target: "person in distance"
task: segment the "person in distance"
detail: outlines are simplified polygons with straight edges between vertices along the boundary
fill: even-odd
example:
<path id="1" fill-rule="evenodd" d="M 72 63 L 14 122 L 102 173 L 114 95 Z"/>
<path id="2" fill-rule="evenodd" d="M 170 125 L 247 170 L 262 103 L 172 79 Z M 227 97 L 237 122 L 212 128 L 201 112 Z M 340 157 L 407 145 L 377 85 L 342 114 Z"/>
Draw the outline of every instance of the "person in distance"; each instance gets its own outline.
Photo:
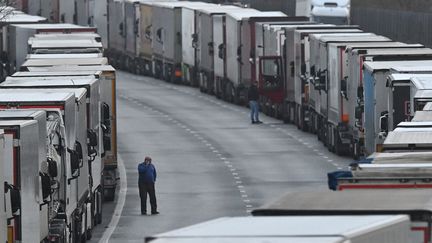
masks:
<path id="1" fill-rule="evenodd" d="M 153 215 L 160 214 L 157 210 L 157 206 L 155 190 L 155 183 L 157 174 L 155 166 L 151 163 L 152 159 L 149 157 L 145 157 L 144 161 L 138 165 L 139 179 L 138 183 L 139 187 L 139 192 L 141 203 L 141 214 L 146 216 L 146 211 L 147 193 L 149 196 L 151 208 L 151 214 Z"/>
<path id="2" fill-rule="evenodd" d="M 254 124 L 258 124 L 262 123 L 259 119 L 259 105 L 258 103 L 259 99 L 258 82 L 254 81 L 252 84 L 249 88 L 248 90 L 248 94 L 249 106 L 251 110 L 250 117 L 251 115 L 251 123 Z"/>

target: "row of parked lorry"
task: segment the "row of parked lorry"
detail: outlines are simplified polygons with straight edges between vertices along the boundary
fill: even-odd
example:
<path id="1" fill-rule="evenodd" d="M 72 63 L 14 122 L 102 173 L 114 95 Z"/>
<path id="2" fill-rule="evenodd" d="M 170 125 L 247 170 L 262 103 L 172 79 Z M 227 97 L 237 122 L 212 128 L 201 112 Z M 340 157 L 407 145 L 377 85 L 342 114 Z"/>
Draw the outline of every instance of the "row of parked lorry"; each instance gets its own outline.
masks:
<path id="1" fill-rule="evenodd" d="M 94 27 L 86 27 L 70 24 L 54 24 L 42 23 L 47 20 L 42 17 L 28 15 L 14 10 L 15 13 L 0 20 L 3 27 L 2 48 L 17 71 L 0 83 L 0 183 L 0 242 L 83 242 L 92 237 L 92 229 L 102 221 L 102 201 L 114 199 L 118 176 L 117 170 L 116 111 L 116 79 L 115 70 L 104 56 L 102 39 Z"/>
<path id="2" fill-rule="evenodd" d="M 247 8 L 198 2 L 176 1 L 131 1 L 110 0 L 108 4 L 109 42 L 109 57 L 115 66 L 137 73 L 154 76 L 168 81 L 197 86 L 203 91 L 232 102 L 244 104 L 247 99 L 246 90 L 255 81 L 259 82 L 260 103 L 265 113 L 295 124 L 301 129 L 315 133 L 328 149 L 339 154 L 351 155 L 355 158 L 368 155 L 380 150 L 387 133 L 400 122 L 410 120 L 419 107 L 408 88 L 401 88 L 399 83 L 388 80 L 389 74 L 428 72 L 432 51 L 420 44 L 409 44 L 393 41 L 386 37 L 364 32 L 357 26 L 325 24 L 314 22 L 304 17 L 289 17 L 280 12 L 265 12 Z"/>

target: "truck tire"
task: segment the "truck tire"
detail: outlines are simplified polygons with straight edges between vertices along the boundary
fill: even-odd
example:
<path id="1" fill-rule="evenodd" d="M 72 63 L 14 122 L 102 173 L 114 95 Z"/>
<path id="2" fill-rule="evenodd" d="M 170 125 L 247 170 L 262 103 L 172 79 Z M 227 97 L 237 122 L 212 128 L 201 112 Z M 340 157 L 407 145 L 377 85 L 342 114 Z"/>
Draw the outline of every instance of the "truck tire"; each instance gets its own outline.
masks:
<path id="1" fill-rule="evenodd" d="M 105 190 L 104 199 L 107 201 L 114 201 L 115 195 L 115 190 L 112 188 L 108 189 Z"/>

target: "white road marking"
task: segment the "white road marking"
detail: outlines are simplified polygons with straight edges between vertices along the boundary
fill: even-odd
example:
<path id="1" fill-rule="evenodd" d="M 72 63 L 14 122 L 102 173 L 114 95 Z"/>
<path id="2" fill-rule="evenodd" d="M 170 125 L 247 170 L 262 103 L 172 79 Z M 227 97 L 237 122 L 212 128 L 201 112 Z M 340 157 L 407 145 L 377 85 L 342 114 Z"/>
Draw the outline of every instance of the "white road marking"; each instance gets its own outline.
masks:
<path id="1" fill-rule="evenodd" d="M 115 230 L 121 217 L 125 202 L 127 191 L 127 177 L 125 167 L 120 155 L 118 155 L 118 167 L 120 175 L 120 189 L 118 194 L 118 198 L 115 209 L 112 216 L 111 220 L 101 238 L 98 243 L 104 243 L 109 242 L 111 236 Z"/>

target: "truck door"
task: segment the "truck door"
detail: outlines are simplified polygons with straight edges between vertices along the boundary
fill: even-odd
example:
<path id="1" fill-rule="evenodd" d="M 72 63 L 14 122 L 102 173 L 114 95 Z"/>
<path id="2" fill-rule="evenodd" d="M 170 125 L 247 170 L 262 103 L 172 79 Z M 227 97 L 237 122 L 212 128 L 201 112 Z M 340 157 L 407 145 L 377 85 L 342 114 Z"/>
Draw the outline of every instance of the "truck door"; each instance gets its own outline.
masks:
<path id="1" fill-rule="evenodd" d="M 279 56 L 265 56 L 259 58 L 260 65 L 259 76 L 260 78 L 259 82 L 259 86 L 260 90 L 278 90 L 284 87 L 283 79 L 282 64 L 282 58 Z"/>
<path id="2" fill-rule="evenodd" d="M 393 128 L 397 127 L 398 124 L 403 121 L 409 121 L 410 119 L 410 86 L 394 86 L 393 89 L 393 112 L 394 110 L 393 117 Z"/>

